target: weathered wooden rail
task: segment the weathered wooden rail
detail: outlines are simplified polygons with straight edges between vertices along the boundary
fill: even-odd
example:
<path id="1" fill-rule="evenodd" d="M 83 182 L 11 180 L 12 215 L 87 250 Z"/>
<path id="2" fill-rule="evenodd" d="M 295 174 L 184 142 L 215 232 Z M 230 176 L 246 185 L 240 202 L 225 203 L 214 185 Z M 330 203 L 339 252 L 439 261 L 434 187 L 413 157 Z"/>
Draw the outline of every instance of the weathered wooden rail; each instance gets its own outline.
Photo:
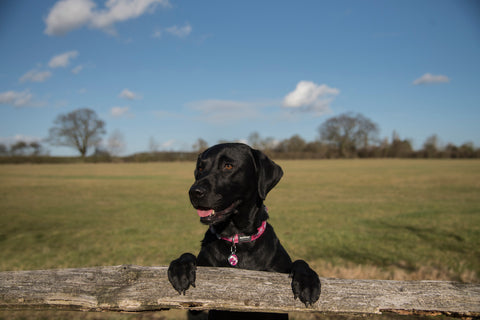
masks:
<path id="1" fill-rule="evenodd" d="M 167 267 L 146 267 L 127 265 L 119 266 L 48 270 L 0 272 L 0 310 L 41 309 L 53 309 L 95 311 L 112 311 L 135 312 L 180 308 L 196 310 L 206 310 L 210 309 L 240 311 L 265 312 L 314 312 L 344 314 L 377 314 L 392 312 L 402 314 L 444 315 L 475 318 L 480 317 L 480 284 L 471 284 L 436 281 L 347 280 L 343 279 L 321 278 L 322 292 L 319 301 L 311 308 L 306 308 L 299 300 L 294 300 L 290 285 L 290 280 L 286 274 L 272 273 L 225 268 L 198 268 L 197 275 L 196 288 L 190 288 L 184 296 L 177 293 L 170 285 L 167 278 Z"/>

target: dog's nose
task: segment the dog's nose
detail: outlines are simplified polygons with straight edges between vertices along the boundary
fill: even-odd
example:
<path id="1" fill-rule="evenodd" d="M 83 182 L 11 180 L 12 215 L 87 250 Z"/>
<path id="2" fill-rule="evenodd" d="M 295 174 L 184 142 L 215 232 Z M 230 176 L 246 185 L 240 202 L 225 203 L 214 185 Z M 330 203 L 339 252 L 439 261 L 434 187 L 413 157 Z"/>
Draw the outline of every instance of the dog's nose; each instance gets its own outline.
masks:
<path id="1" fill-rule="evenodd" d="M 206 193 L 206 192 L 205 188 L 198 186 L 192 186 L 192 187 L 189 192 L 191 199 L 200 199 L 204 197 Z"/>

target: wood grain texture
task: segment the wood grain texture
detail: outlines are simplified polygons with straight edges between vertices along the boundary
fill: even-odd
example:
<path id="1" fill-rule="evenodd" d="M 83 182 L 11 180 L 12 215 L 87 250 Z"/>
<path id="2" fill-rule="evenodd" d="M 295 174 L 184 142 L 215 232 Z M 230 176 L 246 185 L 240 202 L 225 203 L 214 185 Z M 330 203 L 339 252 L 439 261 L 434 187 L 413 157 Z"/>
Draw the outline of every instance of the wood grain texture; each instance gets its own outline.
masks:
<path id="1" fill-rule="evenodd" d="M 30 309 L 54 309 L 96 311 L 118 311 L 135 312 L 179 308 L 198 310 L 216 309 L 221 310 L 265 312 L 311 312 L 353 314 L 378 314 L 386 312 L 393 312 L 401 314 L 427 314 L 431 315 L 444 314 L 461 317 L 480 317 L 480 284 L 468 284 L 452 282 L 434 281 L 347 280 L 343 279 L 321 278 L 322 292 L 319 300 L 312 308 L 306 308 L 299 300 L 294 300 L 290 285 L 290 280 L 286 274 L 262 272 L 227 268 L 211 268 L 199 267 L 197 273 L 196 288 L 190 288 L 185 295 L 180 295 L 172 288 L 167 278 L 167 267 L 148 267 L 125 265 L 119 266 L 49 270 L 0 272 L 0 309 L 7 310 Z"/>

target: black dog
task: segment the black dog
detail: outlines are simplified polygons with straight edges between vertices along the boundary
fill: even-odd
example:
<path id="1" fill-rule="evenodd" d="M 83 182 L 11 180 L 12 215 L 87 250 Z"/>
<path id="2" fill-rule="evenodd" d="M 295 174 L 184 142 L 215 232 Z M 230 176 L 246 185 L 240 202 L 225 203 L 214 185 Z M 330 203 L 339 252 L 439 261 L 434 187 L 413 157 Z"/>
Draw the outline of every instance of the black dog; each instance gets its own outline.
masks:
<path id="1" fill-rule="evenodd" d="M 239 143 L 230 143 L 213 146 L 199 155 L 195 172 L 195 181 L 189 192 L 191 203 L 197 210 L 201 222 L 210 226 L 202 242 L 201 250 L 197 257 L 189 253 L 185 253 L 171 263 L 168 270 L 169 281 L 181 295 L 191 286 L 195 287 L 196 266 L 231 267 L 254 270 L 289 273 L 292 279 L 291 284 L 294 296 L 308 307 L 318 300 L 320 293 L 320 282 L 318 276 L 303 259 L 293 262 L 275 234 L 271 225 L 266 222 L 268 214 L 263 202 L 267 194 L 279 181 L 283 174 L 282 169 L 261 152 Z M 210 311 L 210 316 L 221 316 L 221 312 Z M 253 319 L 254 315 L 246 316 L 246 319 Z M 260 317 L 265 319 L 268 315 L 264 314 Z M 234 315 L 228 314 L 230 319 Z"/>

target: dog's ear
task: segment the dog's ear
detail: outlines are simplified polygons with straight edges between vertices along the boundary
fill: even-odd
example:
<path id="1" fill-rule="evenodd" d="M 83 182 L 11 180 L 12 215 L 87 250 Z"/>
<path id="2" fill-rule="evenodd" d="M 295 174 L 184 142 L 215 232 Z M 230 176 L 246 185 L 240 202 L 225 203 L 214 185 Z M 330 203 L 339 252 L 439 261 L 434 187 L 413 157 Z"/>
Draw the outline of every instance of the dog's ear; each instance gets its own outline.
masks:
<path id="1" fill-rule="evenodd" d="M 258 185 L 258 191 L 259 197 L 263 200 L 265 199 L 268 192 L 279 182 L 283 175 L 283 171 L 280 166 L 275 163 L 271 160 L 262 152 L 258 150 L 252 149 L 252 152 L 254 160 L 257 177 Z"/>

